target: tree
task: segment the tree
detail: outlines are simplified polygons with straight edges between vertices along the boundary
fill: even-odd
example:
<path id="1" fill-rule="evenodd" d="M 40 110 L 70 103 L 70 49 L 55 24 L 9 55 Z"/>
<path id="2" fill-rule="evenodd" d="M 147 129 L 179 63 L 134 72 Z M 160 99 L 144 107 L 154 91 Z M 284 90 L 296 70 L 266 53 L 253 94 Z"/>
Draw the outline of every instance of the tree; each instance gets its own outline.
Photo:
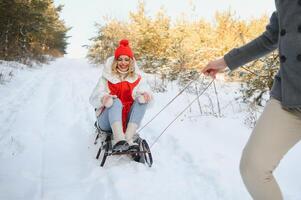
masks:
<path id="1" fill-rule="evenodd" d="M 59 13 L 63 6 L 54 7 L 53 1 L 49 0 L 0 0 L 0 49 L 1 47 L 0 55 L 0 59 L 18 61 L 29 65 L 32 62 L 46 62 L 48 57 L 55 57 L 60 56 L 66 53 L 65 50 L 67 46 L 67 38 L 66 34 L 69 29 L 65 26 L 63 21 L 59 19 Z"/>
<path id="2" fill-rule="evenodd" d="M 93 63 L 97 64 L 98 63 L 104 63 L 106 59 L 114 54 L 114 51 L 118 45 L 119 41 L 124 38 L 128 38 L 130 34 L 128 26 L 128 24 L 123 22 L 120 22 L 116 20 L 106 19 L 107 23 L 108 24 L 102 25 L 98 24 L 94 25 L 98 28 L 98 34 L 97 36 L 90 39 L 92 41 L 92 45 L 88 47 L 88 52 L 87 56 L 89 60 Z"/>
<path id="3" fill-rule="evenodd" d="M 135 55 L 137 59 L 142 60 L 141 66 L 146 72 L 152 73 L 159 72 L 158 70 L 162 65 L 166 64 L 166 51 L 168 47 L 169 43 L 169 35 L 170 19 L 166 16 L 163 7 L 157 13 L 155 19 L 147 16 L 145 10 L 145 2 L 139 1 L 138 9 L 137 12 L 130 12 L 130 30 L 132 31 L 133 41 L 133 46 L 135 50 Z"/>

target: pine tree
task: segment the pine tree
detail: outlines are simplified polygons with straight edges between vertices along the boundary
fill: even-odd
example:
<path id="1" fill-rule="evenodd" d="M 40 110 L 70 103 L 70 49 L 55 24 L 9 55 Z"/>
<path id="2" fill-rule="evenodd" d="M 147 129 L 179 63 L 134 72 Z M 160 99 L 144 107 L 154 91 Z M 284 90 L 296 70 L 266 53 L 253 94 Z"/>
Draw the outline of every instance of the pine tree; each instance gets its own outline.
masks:
<path id="1" fill-rule="evenodd" d="M 114 54 L 114 50 L 118 45 L 118 43 L 120 40 L 125 38 L 130 39 L 130 35 L 128 25 L 127 23 L 117 21 L 117 20 L 106 19 L 106 21 L 109 21 L 104 25 L 96 24 L 96 26 L 98 30 L 98 34 L 97 36 L 90 39 L 92 41 L 92 45 L 88 47 L 88 52 L 87 56 L 89 60 L 93 63 L 97 64 L 98 63 L 104 63 L 106 59 Z"/>
<path id="2" fill-rule="evenodd" d="M 146 72 L 153 73 L 158 72 L 159 67 L 166 63 L 166 50 L 168 46 L 169 40 L 168 42 L 169 34 L 168 34 L 170 23 L 170 19 L 166 16 L 163 8 L 157 12 L 155 20 L 147 16 L 145 10 L 145 2 L 139 1 L 138 9 L 137 12 L 130 12 L 130 30 L 132 31 L 133 41 L 133 46 L 135 50 L 135 55 L 138 59 L 142 61 L 141 66 Z"/>
<path id="3" fill-rule="evenodd" d="M 49 56 L 60 56 L 64 54 L 67 44 L 67 38 L 66 34 L 69 29 L 65 26 L 63 21 L 59 19 L 59 13 L 63 7 L 61 6 L 55 7 L 52 0 L 0 0 L 0 27 L 1 31 L 0 36 L 1 51 L 0 52 L 0 59 L 18 61 L 27 64 L 34 62 L 46 62 Z"/>

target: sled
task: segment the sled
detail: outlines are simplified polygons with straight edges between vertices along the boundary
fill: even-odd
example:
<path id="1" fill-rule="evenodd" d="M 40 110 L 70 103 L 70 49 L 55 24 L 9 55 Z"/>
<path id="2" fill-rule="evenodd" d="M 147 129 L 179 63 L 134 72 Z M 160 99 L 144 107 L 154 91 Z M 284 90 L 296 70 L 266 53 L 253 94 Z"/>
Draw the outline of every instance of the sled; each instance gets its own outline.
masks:
<path id="1" fill-rule="evenodd" d="M 139 150 L 137 151 L 114 151 L 112 147 L 112 133 L 110 132 L 104 131 L 99 128 L 97 121 L 94 124 L 96 130 L 96 134 L 97 134 L 94 142 L 95 146 L 99 141 L 101 144 L 97 153 L 96 158 L 97 160 L 101 160 L 100 166 L 103 167 L 106 161 L 109 156 L 123 155 L 127 155 L 131 157 L 134 161 L 146 164 L 147 166 L 151 167 L 153 163 L 153 160 L 151 152 L 148 144 L 145 139 L 142 139 L 137 133 L 134 137 L 134 142 L 136 142 L 139 146 Z"/>

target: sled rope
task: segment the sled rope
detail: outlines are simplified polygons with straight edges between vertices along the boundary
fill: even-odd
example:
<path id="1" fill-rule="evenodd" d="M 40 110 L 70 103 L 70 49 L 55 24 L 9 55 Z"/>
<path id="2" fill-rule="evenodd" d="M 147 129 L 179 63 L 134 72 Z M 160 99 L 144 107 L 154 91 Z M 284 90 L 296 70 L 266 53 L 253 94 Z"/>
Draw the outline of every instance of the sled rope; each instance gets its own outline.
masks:
<path id="1" fill-rule="evenodd" d="M 254 75 L 258 77 L 263 77 L 261 78 L 270 77 L 266 75 L 258 75 L 260 74 L 253 72 L 255 71 L 249 70 L 249 69 L 245 67 L 241 67 L 241 68 Z"/>
<path id="2" fill-rule="evenodd" d="M 197 94 L 197 97 L 182 110 L 181 113 L 178 114 L 168 125 L 160 134 L 150 146 L 151 149 L 153 146 L 159 139 L 170 126 L 185 112 L 197 99 L 203 95 L 205 91 L 209 88 L 212 83 L 214 83 L 214 78 L 203 90 L 198 96 Z"/>
<path id="3" fill-rule="evenodd" d="M 143 129 L 149 124 L 164 110 L 179 96 L 192 84 L 195 80 L 191 80 L 176 96 L 169 102 L 155 115 L 143 126 L 137 131 L 137 133 L 141 132 L 142 128 Z"/>
<path id="4" fill-rule="evenodd" d="M 241 66 L 241 68 L 258 77 L 266 78 L 271 76 L 265 75 L 260 75 L 257 73 L 251 70 L 250 70 L 247 68 L 243 66 Z M 274 59 L 273 57 L 272 64 L 273 64 L 277 61 L 278 57 L 277 55 Z M 254 62 L 255 64 L 258 60 Z"/>

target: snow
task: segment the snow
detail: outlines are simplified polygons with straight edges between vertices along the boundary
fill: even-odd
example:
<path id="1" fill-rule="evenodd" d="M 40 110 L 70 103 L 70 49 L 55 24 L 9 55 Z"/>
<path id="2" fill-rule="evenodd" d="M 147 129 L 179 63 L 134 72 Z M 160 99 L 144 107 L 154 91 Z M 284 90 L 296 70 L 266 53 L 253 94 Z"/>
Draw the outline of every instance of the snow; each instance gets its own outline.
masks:
<path id="1" fill-rule="evenodd" d="M 237 100 L 239 88 L 238 84 L 226 83 L 221 79 L 216 82 L 222 110 L 222 118 L 207 114 L 200 115 L 197 103 L 193 104 L 160 138 L 157 143 L 153 143 L 166 126 L 194 99 L 195 95 L 184 93 L 148 126 L 141 131 L 140 135 L 153 145 L 151 150 L 154 158 L 154 165 L 150 168 L 145 165 L 131 161 L 126 156 L 114 157 L 109 157 L 104 168 L 99 167 L 100 161 L 95 159 L 98 147 L 93 144 L 95 136 L 93 124 L 95 120 L 94 112 L 88 101 L 89 96 L 100 75 L 101 69 L 92 66 L 84 60 L 62 58 L 42 68 L 29 69 L 12 69 L 15 73 L 11 80 L 0 86 L 0 200 L 17 200 L 21 199 L 32 200 L 94 200 L 98 199 L 105 200 L 118 199 L 122 200 L 175 199 L 193 199 L 211 200 L 222 199 L 251 199 L 242 182 L 238 169 L 241 152 L 251 132 L 251 128 L 246 125 L 244 121 L 248 113 L 247 106 Z M 301 147 L 300 143 L 288 153 L 275 173 L 286 199 L 301 199 L 301 170 L 301 162 L 299 158 Z M 175 84 L 171 83 L 168 88 L 168 92 L 155 94 L 156 103 L 147 113 L 142 124 L 146 123 L 153 116 L 180 91 Z M 214 103 L 215 99 L 213 88 L 211 86 L 207 93 L 200 98 L 200 102 L 204 111 L 210 111 L 212 107 L 209 102 L 210 97 Z M 8 66 L 1 64 L 0 69 L 9 71 Z M 216 103 L 213 108 L 216 112 Z"/>

